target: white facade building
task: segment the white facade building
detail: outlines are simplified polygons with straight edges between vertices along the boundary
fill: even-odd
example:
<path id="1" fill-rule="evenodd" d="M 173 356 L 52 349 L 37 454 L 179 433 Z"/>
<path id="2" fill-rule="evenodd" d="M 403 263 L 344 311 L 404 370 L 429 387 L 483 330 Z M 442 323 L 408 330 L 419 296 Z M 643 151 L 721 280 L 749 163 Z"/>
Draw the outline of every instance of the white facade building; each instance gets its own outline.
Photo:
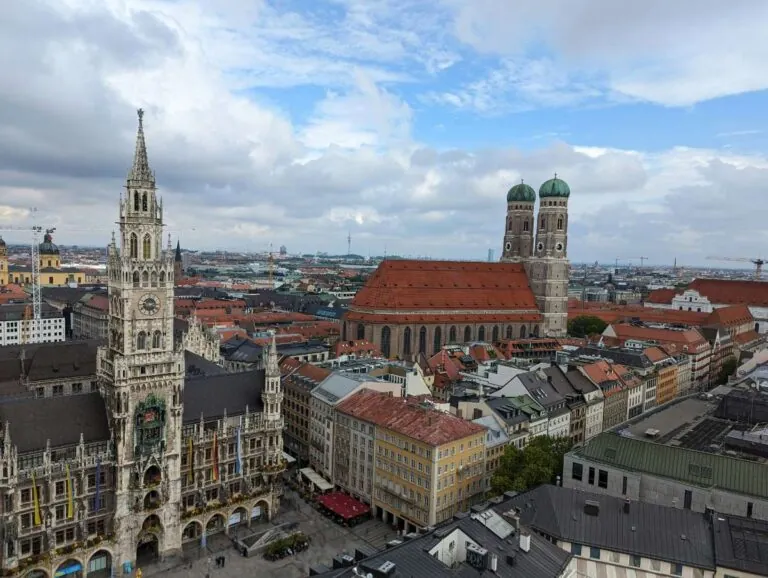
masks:
<path id="1" fill-rule="evenodd" d="M 42 318 L 37 326 L 34 320 L 25 315 L 25 311 L 28 307 L 31 313 L 32 304 L 12 304 L 0 306 L 0 346 L 15 345 L 26 343 L 41 343 L 60 342 L 65 340 L 65 319 L 62 313 L 48 306 L 43 305 Z"/>

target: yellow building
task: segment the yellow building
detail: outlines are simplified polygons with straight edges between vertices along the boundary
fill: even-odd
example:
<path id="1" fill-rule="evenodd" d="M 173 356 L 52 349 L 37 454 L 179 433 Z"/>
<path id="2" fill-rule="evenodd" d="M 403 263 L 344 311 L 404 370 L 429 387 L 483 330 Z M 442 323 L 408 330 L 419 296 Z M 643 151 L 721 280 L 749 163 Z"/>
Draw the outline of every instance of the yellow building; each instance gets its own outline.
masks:
<path id="1" fill-rule="evenodd" d="M 656 398 L 656 405 L 660 406 L 671 401 L 680 395 L 677 385 L 678 379 L 678 366 L 675 360 L 662 349 L 658 347 L 649 347 L 644 352 L 654 365 L 657 373 Z"/>
<path id="2" fill-rule="evenodd" d="M 437 524 L 481 501 L 484 495 L 485 449 L 486 428 L 435 409 L 433 403 L 415 398 L 398 398 L 370 390 L 363 390 L 338 404 L 336 412 L 368 423 L 375 426 L 372 508 L 377 517 L 408 532 Z"/>
<path id="3" fill-rule="evenodd" d="M 51 233 L 54 230 L 50 229 L 45 232 L 44 241 L 39 245 L 40 257 L 39 263 L 40 273 L 40 285 L 45 286 L 63 286 L 73 283 L 86 283 L 86 273 L 76 268 L 61 267 L 61 257 L 59 248 L 53 242 Z M 8 265 L 7 248 L 4 242 L 0 238 L 0 286 L 10 282 L 25 286 L 32 283 L 32 265 Z M 3 272 L 8 272 L 4 278 Z"/>

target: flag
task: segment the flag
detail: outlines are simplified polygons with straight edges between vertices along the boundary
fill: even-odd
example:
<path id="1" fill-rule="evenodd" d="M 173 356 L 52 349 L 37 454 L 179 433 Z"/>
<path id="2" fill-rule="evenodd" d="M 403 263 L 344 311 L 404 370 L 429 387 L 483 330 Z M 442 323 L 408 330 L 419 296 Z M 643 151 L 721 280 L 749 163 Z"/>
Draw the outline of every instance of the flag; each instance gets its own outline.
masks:
<path id="1" fill-rule="evenodd" d="M 40 506 L 39 500 L 38 489 L 34 472 L 32 474 L 32 485 L 33 483 L 32 492 L 33 496 L 34 516 L 34 521 L 33 519 L 34 526 L 38 526 L 42 525 Z"/>
<path id="2" fill-rule="evenodd" d="M 218 454 L 218 443 L 217 434 L 218 433 L 214 432 L 213 441 L 212 458 L 213 456 L 213 466 L 212 477 L 213 481 L 218 481 L 219 477 Z"/>
<path id="3" fill-rule="evenodd" d="M 100 483 L 101 465 L 100 458 L 97 458 L 96 466 L 95 481 L 95 486 L 94 511 L 98 512 L 101 508 Z"/>
<path id="4" fill-rule="evenodd" d="M 237 454 L 236 458 L 235 471 L 237 475 L 241 474 L 242 470 L 242 453 L 241 438 L 242 416 L 241 418 L 241 423 L 237 430 L 237 439 L 236 450 Z"/>
<path id="5" fill-rule="evenodd" d="M 192 435 L 190 435 L 188 439 L 188 460 L 187 458 L 189 468 L 188 473 L 188 484 L 192 484 L 194 481 L 194 451 L 193 446 Z"/>
<path id="6" fill-rule="evenodd" d="M 74 509 L 73 488 L 69 464 L 66 464 L 66 485 L 67 497 L 66 516 L 69 520 L 74 518 Z"/>

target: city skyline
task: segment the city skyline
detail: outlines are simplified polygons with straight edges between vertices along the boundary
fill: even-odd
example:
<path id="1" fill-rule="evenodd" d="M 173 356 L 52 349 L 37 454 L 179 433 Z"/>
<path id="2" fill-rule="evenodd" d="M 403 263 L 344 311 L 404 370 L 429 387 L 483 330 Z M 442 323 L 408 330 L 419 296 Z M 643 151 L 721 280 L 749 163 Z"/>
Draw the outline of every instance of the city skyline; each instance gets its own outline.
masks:
<path id="1" fill-rule="evenodd" d="M 409 254 L 482 259 L 489 248 L 501 254 L 506 190 L 522 178 L 535 188 L 557 171 L 572 187 L 569 255 L 574 262 L 613 262 L 615 255 L 644 255 L 648 262 L 723 267 L 706 256 L 763 257 L 768 239 L 755 210 L 768 169 L 768 138 L 754 112 L 767 105 L 768 74 L 759 64 L 766 50 L 757 32 L 768 5 L 747 2 L 727 8 L 715 3 L 645 3 L 628 13 L 604 2 L 584 2 L 583 9 L 559 16 L 549 2 L 519 2 L 512 10 L 487 2 L 403 3 L 327 2 L 316 4 L 224 3 L 214 14 L 198 2 L 130 2 L 130 12 L 114 1 L 96 5 L 75 0 L 55 8 L 32 2 L 6 7 L 0 26 L 0 48 L 20 55 L 0 85 L 0 227 L 32 225 L 27 208 L 37 206 L 40 225 L 57 227 L 56 239 L 65 245 L 106 246 L 113 226 L 111 213 L 129 167 L 124 161 L 132 149 L 134 108 L 145 107 L 149 152 L 171 220 L 168 229 L 187 248 L 257 251 L 286 244 L 292 252 L 345 254 L 350 233 L 353 253 Z M 8 242 L 26 242 L 19 234 L 3 233 Z"/>

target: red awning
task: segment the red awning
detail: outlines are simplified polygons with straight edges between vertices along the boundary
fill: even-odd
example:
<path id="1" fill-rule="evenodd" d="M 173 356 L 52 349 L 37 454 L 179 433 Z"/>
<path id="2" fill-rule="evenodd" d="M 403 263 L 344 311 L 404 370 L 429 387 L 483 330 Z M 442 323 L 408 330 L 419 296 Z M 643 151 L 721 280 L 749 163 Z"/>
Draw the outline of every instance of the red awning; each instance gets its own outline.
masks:
<path id="1" fill-rule="evenodd" d="M 334 492 L 327 494 L 321 495 L 317 497 L 317 502 L 341 517 L 345 520 L 349 520 L 371 512 L 369 506 L 349 496 L 340 492 Z"/>

